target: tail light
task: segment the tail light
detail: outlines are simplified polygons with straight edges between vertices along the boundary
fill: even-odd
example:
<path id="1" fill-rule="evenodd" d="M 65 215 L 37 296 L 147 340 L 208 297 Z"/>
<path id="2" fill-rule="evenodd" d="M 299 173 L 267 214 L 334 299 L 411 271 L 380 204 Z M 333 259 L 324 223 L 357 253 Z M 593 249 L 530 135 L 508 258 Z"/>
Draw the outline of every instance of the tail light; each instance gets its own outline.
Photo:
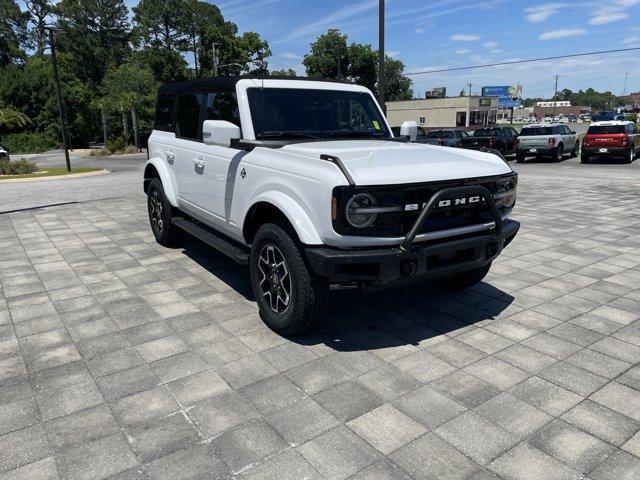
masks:
<path id="1" fill-rule="evenodd" d="M 549 146 L 551 147 L 555 146 L 556 140 L 555 138 L 549 138 L 548 143 Z"/>
<path id="2" fill-rule="evenodd" d="M 492 138 L 490 138 L 489 141 L 489 148 L 493 148 L 494 144 L 494 142 Z"/>
<path id="3" fill-rule="evenodd" d="M 588 137 L 586 135 L 583 141 L 583 145 L 584 147 L 588 147 L 590 146 L 590 142 Z"/>
<path id="4" fill-rule="evenodd" d="M 438 140 L 438 145 L 442 146 L 444 145 L 444 141 L 441 139 Z"/>
<path id="5" fill-rule="evenodd" d="M 627 135 L 624 135 L 621 139 L 622 146 L 628 146 L 629 142 L 629 139 Z"/>
<path id="6" fill-rule="evenodd" d="M 521 146 L 520 145 L 520 139 L 517 138 L 515 141 L 516 148 L 517 147 Z"/>

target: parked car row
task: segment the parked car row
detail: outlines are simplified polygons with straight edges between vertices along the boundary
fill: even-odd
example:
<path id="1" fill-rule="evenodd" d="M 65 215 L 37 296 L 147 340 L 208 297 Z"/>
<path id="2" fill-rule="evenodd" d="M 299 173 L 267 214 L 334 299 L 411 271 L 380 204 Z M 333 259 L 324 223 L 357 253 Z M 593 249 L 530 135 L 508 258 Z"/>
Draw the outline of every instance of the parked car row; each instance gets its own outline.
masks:
<path id="1" fill-rule="evenodd" d="M 581 146 L 578 134 L 563 123 L 549 123 L 527 124 L 519 133 L 512 127 L 500 126 L 482 127 L 470 133 L 460 128 L 444 128 L 427 131 L 419 126 L 415 142 L 427 144 L 477 150 L 495 150 L 504 156 L 515 155 L 516 161 L 520 163 L 531 157 L 547 157 L 559 162 L 566 156 L 572 158 L 581 157 L 581 163 L 588 163 L 592 157 L 621 157 L 628 163 L 633 162 L 640 148 L 639 132 L 634 122 L 623 120 L 609 120 L 591 123 Z M 392 127 L 394 135 L 400 135 L 400 127 Z"/>

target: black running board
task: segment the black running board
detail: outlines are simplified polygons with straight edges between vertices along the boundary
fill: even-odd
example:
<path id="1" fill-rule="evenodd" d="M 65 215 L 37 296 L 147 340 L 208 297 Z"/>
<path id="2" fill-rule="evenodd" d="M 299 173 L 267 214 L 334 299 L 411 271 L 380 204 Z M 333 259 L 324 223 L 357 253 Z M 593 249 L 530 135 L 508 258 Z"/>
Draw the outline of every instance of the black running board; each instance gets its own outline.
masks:
<path id="1" fill-rule="evenodd" d="M 181 229 L 234 260 L 238 263 L 244 265 L 248 265 L 250 256 L 248 252 L 236 245 L 231 241 L 226 239 L 221 235 L 211 231 L 186 218 L 178 217 L 172 217 L 172 223 Z"/>

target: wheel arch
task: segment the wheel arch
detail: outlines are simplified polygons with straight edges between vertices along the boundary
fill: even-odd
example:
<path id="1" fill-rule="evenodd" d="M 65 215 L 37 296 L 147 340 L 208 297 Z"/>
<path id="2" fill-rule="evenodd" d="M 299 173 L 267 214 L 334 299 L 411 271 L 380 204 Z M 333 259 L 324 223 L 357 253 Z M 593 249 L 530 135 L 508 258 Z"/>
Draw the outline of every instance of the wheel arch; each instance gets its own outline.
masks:
<path id="1" fill-rule="evenodd" d="M 262 224 L 270 222 L 283 223 L 290 228 L 297 236 L 299 241 L 304 244 L 311 245 L 319 245 L 323 243 L 311 219 L 307 213 L 294 199 L 287 195 L 279 192 L 270 192 L 272 193 L 262 195 L 253 202 L 247 211 L 243 223 L 242 233 L 246 243 L 251 244 L 256 232 Z"/>
<path id="2" fill-rule="evenodd" d="M 147 193 L 149 184 L 153 178 L 158 178 L 161 182 L 166 196 L 170 204 L 174 207 L 178 206 L 176 194 L 171 179 L 170 173 L 166 165 L 158 158 L 152 158 L 145 163 L 143 187 L 145 194 Z"/>

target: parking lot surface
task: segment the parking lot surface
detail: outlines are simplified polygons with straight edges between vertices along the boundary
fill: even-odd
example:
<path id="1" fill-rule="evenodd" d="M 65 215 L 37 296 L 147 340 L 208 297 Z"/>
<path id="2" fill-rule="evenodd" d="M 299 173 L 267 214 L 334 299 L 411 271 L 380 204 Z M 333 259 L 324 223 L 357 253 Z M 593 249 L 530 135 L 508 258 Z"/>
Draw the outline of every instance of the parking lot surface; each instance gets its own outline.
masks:
<path id="1" fill-rule="evenodd" d="M 543 162 L 516 166 L 521 171 L 518 203 L 514 215 L 523 225 L 519 235 L 496 262 L 485 282 L 463 293 L 449 293 L 425 284 L 364 296 L 352 291 L 334 291 L 325 329 L 300 338 L 284 339 L 263 326 L 251 295 L 247 271 L 194 240 L 186 240 L 183 248 L 170 250 L 156 244 L 148 226 L 144 196 L 138 194 L 0 215 L 0 479 L 361 479 L 557 479 L 628 480 L 640 477 L 640 165 L 579 165 L 573 161 L 557 165 Z"/>

